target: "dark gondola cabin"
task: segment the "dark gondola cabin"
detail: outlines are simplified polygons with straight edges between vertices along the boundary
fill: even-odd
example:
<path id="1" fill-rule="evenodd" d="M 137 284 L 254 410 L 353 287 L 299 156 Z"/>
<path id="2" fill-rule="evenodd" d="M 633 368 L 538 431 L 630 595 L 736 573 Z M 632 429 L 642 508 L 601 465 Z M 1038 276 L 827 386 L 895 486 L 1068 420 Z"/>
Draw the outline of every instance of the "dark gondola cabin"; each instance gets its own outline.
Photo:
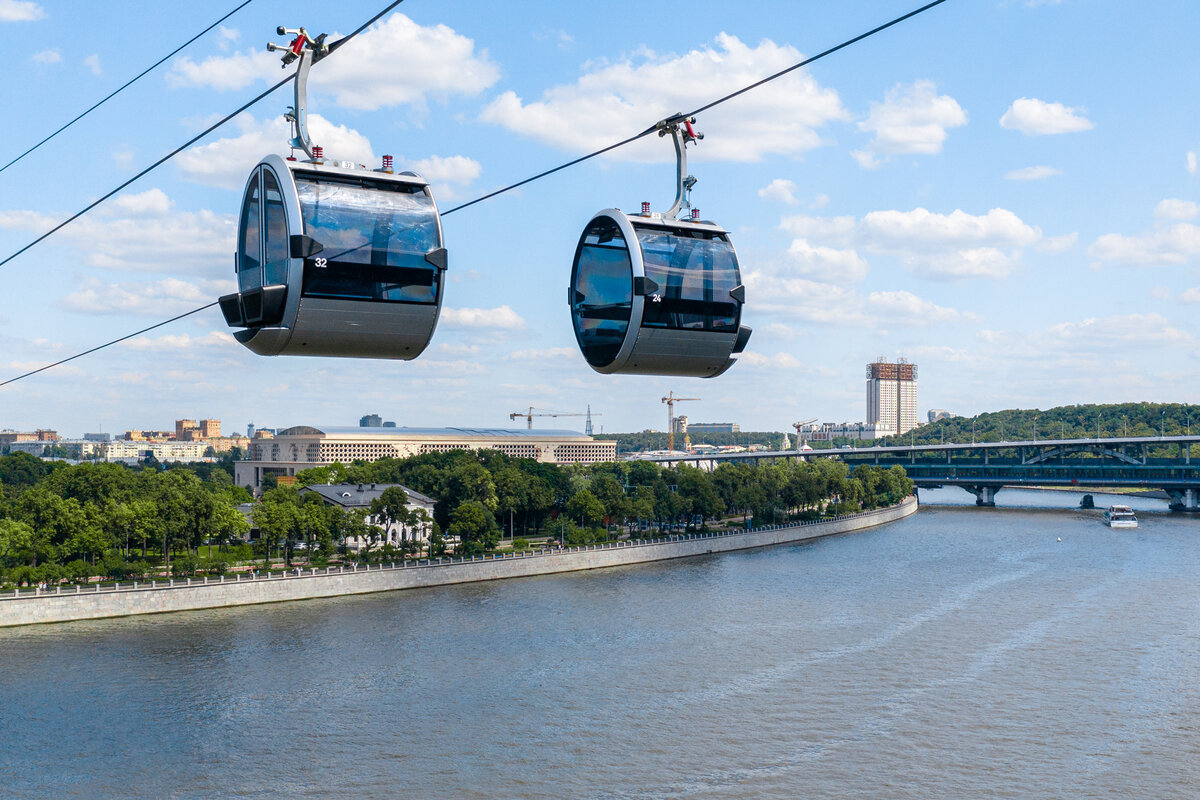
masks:
<path id="1" fill-rule="evenodd" d="M 588 364 L 599 373 L 644 374 L 713 377 L 727 370 L 736 360 L 732 355 L 743 351 L 751 330 L 740 325 L 744 294 L 736 254 L 726 231 L 712 222 L 691 219 L 679 220 L 646 211 L 640 215 L 628 215 L 618 209 L 607 209 L 596 214 L 585 228 L 576 250 L 569 295 L 572 320 L 578 343 Z"/>
<path id="2" fill-rule="evenodd" d="M 413 359 L 425 349 L 434 331 L 440 310 L 446 257 L 437 207 L 426 181 L 412 173 L 392 174 L 389 156 L 382 169 L 372 170 L 346 162 L 327 161 L 315 147 L 315 158 L 299 162 L 273 155 L 264 158 L 249 176 L 240 213 L 235 270 L 240 291 L 220 298 L 221 309 L 237 340 L 258 354 Z"/>

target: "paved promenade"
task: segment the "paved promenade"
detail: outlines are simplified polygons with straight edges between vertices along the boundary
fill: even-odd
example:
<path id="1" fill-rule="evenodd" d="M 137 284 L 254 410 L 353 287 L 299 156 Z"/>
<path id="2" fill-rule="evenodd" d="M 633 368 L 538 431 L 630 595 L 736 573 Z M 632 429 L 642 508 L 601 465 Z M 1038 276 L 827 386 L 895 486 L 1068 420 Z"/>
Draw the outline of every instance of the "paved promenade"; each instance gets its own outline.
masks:
<path id="1" fill-rule="evenodd" d="M 290 601 L 521 577 L 619 566 L 790 543 L 852 532 L 906 517 L 917 510 L 916 498 L 909 498 L 896 506 L 822 521 L 773 526 L 746 531 L 682 535 L 651 539 L 463 559 L 448 558 L 369 566 L 317 568 L 286 575 L 242 575 L 149 582 L 131 582 L 108 586 L 59 588 L 48 592 L 16 591 L 0 595 L 0 627 Z"/>

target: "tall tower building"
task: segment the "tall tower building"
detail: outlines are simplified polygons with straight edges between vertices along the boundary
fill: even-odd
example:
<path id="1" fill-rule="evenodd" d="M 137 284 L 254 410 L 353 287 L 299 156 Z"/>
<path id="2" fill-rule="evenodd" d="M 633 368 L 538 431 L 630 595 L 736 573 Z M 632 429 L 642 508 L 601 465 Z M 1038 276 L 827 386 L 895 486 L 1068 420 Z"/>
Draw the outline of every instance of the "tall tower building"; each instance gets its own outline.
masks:
<path id="1" fill-rule="evenodd" d="M 899 358 L 896 363 L 886 362 L 881 356 L 877 361 L 866 366 L 867 388 L 866 422 L 878 424 L 880 433 L 884 435 L 902 434 L 918 426 L 917 403 L 917 366 Z"/>

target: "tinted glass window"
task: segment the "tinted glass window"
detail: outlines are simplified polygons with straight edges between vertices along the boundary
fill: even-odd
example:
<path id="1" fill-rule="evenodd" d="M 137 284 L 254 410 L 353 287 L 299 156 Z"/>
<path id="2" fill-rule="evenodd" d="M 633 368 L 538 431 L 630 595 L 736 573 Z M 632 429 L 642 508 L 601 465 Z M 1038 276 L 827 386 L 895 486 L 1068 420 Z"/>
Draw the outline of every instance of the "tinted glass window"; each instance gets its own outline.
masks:
<path id="1" fill-rule="evenodd" d="M 241 291 L 261 286 L 260 221 L 260 212 L 258 171 L 250 183 L 243 201 L 239 235 L 239 287 Z"/>
<path id="2" fill-rule="evenodd" d="M 613 219 L 601 218 L 592 222 L 581 237 L 573 273 L 572 316 L 577 339 L 584 356 L 591 365 L 604 366 L 612 362 L 618 354 L 628 329 L 632 303 L 632 272 L 627 243 Z"/>
<path id="3" fill-rule="evenodd" d="M 441 246 L 433 200 L 422 188 L 369 179 L 341 180 L 297 172 L 296 179 L 305 232 L 325 249 L 305 262 L 303 289 L 304 295 L 397 302 L 436 303 L 441 273 L 423 257 Z"/>
<path id="4" fill-rule="evenodd" d="M 264 205 L 264 232 L 265 236 L 264 249 L 265 254 L 264 275 L 264 285 L 286 284 L 287 278 L 289 252 L 287 226 L 283 200 L 279 185 L 274 173 L 269 169 L 263 169 Z"/>
<path id="5" fill-rule="evenodd" d="M 737 332 L 740 308 L 728 292 L 740 284 L 738 267 L 732 246 L 723 233 L 687 229 L 668 231 L 656 228 L 635 228 L 642 249 L 646 275 L 659 286 L 658 292 L 646 298 L 643 316 L 643 326 L 727 332 Z"/>

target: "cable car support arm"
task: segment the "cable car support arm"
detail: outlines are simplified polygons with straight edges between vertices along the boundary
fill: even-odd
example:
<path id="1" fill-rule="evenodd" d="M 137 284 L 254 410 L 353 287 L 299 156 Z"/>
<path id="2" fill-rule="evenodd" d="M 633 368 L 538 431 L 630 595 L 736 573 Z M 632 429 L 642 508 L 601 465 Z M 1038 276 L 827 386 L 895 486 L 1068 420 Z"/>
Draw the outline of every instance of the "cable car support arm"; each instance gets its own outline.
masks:
<path id="1" fill-rule="evenodd" d="M 322 34 L 314 39 L 310 38 L 305 28 L 291 29 L 280 26 L 276 29 L 278 35 L 295 35 L 293 41 L 287 45 L 280 45 L 272 42 L 267 45 L 268 52 L 283 51 L 282 65 L 284 69 L 293 62 L 298 61 L 294 82 L 294 105 L 284 117 L 292 124 L 293 138 L 288 142 L 291 147 L 303 150 L 309 158 L 313 158 L 312 142 L 307 129 L 306 85 L 309 70 L 313 64 L 325 57 L 331 50 L 325 42 L 327 34 Z"/>

